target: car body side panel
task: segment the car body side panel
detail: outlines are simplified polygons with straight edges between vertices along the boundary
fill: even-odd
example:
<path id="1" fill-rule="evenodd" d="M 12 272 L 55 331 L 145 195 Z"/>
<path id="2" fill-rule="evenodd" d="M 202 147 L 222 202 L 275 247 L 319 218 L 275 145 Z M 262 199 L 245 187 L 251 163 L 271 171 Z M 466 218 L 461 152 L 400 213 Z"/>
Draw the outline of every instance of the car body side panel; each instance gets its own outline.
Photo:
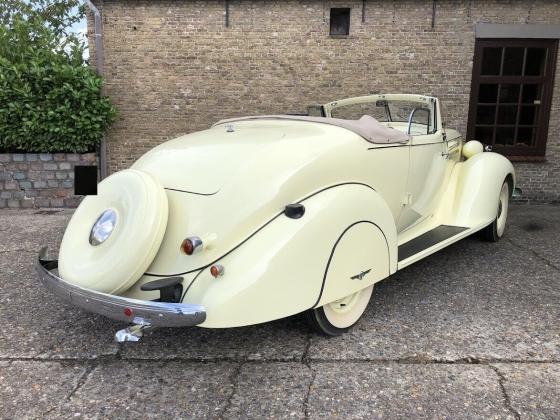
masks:
<path id="1" fill-rule="evenodd" d="M 380 242 L 372 241 L 373 246 L 379 243 L 381 253 L 389 255 L 386 261 L 378 263 L 383 273 L 395 272 L 397 256 L 395 223 L 391 213 L 381 197 L 373 189 L 357 184 L 349 184 L 330 188 L 303 201 L 306 215 L 299 219 L 291 219 L 282 214 L 261 229 L 240 246 L 218 261 L 225 269 L 224 275 L 217 278 L 211 276 L 208 269 L 203 270 L 196 280 L 192 282 L 183 302 L 196 302 L 206 307 L 207 319 L 201 326 L 215 328 L 241 326 L 265 322 L 299 313 L 312 307 L 318 302 L 331 252 L 339 237 L 349 226 L 358 221 L 373 221 L 384 234 L 386 241 Z M 361 259 L 353 270 L 358 273 L 364 268 Z M 354 243 L 356 251 L 362 247 L 362 243 Z M 369 230 L 375 236 L 378 231 Z"/>
<path id="2" fill-rule="evenodd" d="M 161 276 L 171 276 L 198 270 L 232 250 L 283 210 L 286 205 L 297 202 L 322 190 L 339 184 L 358 183 L 369 185 L 382 196 L 395 222 L 400 213 L 408 172 L 409 157 L 407 144 L 385 147 L 374 145 L 339 127 L 320 127 L 314 136 L 291 139 L 287 137 L 282 142 L 270 141 L 267 146 L 255 148 L 246 158 L 245 162 L 224 179 L 219 192 L 209 196 L 166 189 L 169 205 L 169 218 L 163 244 L 146 273 Z M 205 246 L 204 251 L 188 256 L 181 252 L 180 245 L 186 236 L 200 236 Z M 245 122 L 236 127 L 236 133 L 261 129 L 260 124 Z M 177 165 L 173 177 L 189 177 L 188 166 L 183 167 L 183 173 Z M 144 168 L 147 160 L 137 166 L 155 172 L 155 162 Z M 241 127 L 253 124 L 260 126 L 255 128 Z M 204 156 L 205 161 L 211 161 L 212 156 Z M 282 129 L 281 123 L 279 128 L 275 126 L 270 130 Z"/>
<path id="3" fill-rule="evenodd" d="M 222 185 L 215 195 L 205 196 L 168 189 L 170 216 L 164 242 L 158 254 L 149 268 L 148 273 L 162 275 L 173 275 L 197 269 L 224 255 L 273 218 L 287 205 L 298 201 L 326 187 L 346 182 L 364 182 L 362 171 L 363 165 L 355 160 L 366 154 L 367 142 L 344 129 L 316 124 L 315 131 L 305 132 L 299 137 L 292 133 L 294 138 L 287 135 L 282 141 L 265 140 L 267 133 L 286 132 L 294 131 L 291 127 L 285 128 L 286 123 L 263 127 L 257 123 L 243 122 L 236 125 L 230 141 L 234 142 L 237 137 L 242 141 L 244 132 L 258 131 L 263 137 L 263 146 L 256 147 L 247 153 L 244 160 L 228 173 L 222 173 Z M 188 257 L 180 252 L 180 244 L 186 236 L 200 236 L 206 245 L 204 251 Z M 173 178 L 205 177 L 204 173 L 189 174 L 188 166 L 176 166 Z M 200 159 L 210 163 L 214 157 L 205 148 Z M 303 129 L 310 123 L 297 122 Z M 217 127 L 206 132 L 224 131 Z M 208 136 L 208 143 L 212 144 L 213 136 Z M 185 151 L 189 150 L 189 143 L 185 141 Z M 164 149 L 165 155 L 175 152 Z M 215 170 L 221 172 L 219 163 Z M 160 171 L 166 172 L 153 163 Z M 210 166 L 207 171 L 214 171 Z"/>

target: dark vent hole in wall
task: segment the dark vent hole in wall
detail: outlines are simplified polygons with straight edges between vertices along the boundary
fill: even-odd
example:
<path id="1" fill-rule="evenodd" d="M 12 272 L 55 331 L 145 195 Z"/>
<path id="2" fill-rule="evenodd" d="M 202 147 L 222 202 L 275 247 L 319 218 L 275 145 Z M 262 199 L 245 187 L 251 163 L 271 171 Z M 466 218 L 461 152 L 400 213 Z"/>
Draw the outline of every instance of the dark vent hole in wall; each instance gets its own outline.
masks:
<path id="1" fill-rule="evenodd" d="M 330 8 L 330 35 L 349 35 L 350 17 L 350 8 Z"/>
<path id="2" fill-rule="evenodd" d="M 98 170 L 97 166 L 75 166 L 74 171 L 75 178 L 74 181 L 74 195 L 97 195 L 97 183 L 98 179 L 97 176 Z"/>

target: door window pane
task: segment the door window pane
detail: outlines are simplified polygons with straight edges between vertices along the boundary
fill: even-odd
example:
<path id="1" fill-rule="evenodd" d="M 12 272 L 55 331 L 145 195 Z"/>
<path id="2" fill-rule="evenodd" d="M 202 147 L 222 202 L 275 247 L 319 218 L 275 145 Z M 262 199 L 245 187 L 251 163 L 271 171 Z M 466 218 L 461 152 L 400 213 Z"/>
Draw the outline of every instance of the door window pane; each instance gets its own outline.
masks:
<path id="1" fill-rule="evenodd" d="M 481 70 L 481 75 L 500 75 L 500 70 L 502 50 L 502 47 L 494 48 L 490 48 L 488 47 L 483 49 L 482 63 Z"/>
<path id="2" fill-rule="evenodd" d="M 514 140 L 515 128 L 513 127 L 497 127 L 496 130 L 496 139 L 495 143 L 497 144 L 506 145 L 512 145 L 514 144 Z"/>
<path id="3" fill-rule="evenodd" d="M 501 106 L 499 107 L 498 116 L 498 121 L 497 119 L 498 124 L 514 124 L 516 123 L 517 113 L 517 106 Z"/>
<path id="4" fill-rule="evenodd" d="M 488 144 L 492 144 L 493 142 L 493 131 L 494 131 L 493 127 L 476 127 L 475 132 L 475 139 L 483 143 Z"/>
<path id="5" fill-rule="evenodd" d="M 529 146 L 533 145 L 533 139 L 534 129 L 531 127 L 519 127 L 518 130 L 517 134 L 516 145 L 524 145 Z"/>
<path id="6" fill-rule="evenodd" d="M 523 87 L 522 99 L 522 103 L 528 103 L 533 104 L 535 100 L 539 100 L 539 85 L 535 84 L 524 84 Z"/>
<path id="7" fill-rule="evenodd" d="M 495 116 L 496 106 L 490 105 L 491 106 L 480 105 L 477 107 L 477 111 L 476 124 L 494 124 L 495 120 Z"/>
<path id="8" fill-rule="evenodd" d="M 524 48 L 506 48 L 504 55 L 504 61 L 502 75 L 521 75 L 522 73 L 523 64 Z"/>
<path id="9" fill-rule="evenodd" d="M 497 103 L 498 84 L 480 84 L 479 90 L 478 101 L 480 103 Z"/>
<path id="10" fill-rule="evenodd" d="M 518 103 L 519 99 L 520 85 L 516 84 L 501 84 L 500 89 L 500 103 Z"/>
<path id="11" fill-rule="evenodd" d="M 528 48 L 527 53 L 525 69 L 525 75 L 532 76 L 538 76 L 543 74 L 545 65 L 546 57 L 546 48 Z"/>
<path id="12" fill-rule="evenodd" d="M 532 125 L 536 124 L 536 106 L 523 106 L 520 108 L 519 123 L 521 125 Z"/>

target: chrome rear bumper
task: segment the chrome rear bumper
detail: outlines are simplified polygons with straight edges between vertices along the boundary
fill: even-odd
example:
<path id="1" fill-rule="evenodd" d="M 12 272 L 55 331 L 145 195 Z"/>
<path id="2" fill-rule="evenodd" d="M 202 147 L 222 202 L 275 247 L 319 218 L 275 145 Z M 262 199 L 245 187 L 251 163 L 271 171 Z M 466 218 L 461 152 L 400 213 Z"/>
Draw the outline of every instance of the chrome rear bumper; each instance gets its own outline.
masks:
<path id="1" fill-rule="evenodd" d="M 130 323 L 144 327 L 182 327 L 199 325 L 206 320 L 205 308 L 200 305 L 161 302 L 132 299 L 112 295 L 80 287 L 67 282 L 51 272 L 58 267 L 58 260 L 46 260 L 47 247 L 43 247 L 40 251 L 36 267 L 41 281 L 46 288 L 61 299 L 87 311 L 99 314 L 113 319 Z"/>

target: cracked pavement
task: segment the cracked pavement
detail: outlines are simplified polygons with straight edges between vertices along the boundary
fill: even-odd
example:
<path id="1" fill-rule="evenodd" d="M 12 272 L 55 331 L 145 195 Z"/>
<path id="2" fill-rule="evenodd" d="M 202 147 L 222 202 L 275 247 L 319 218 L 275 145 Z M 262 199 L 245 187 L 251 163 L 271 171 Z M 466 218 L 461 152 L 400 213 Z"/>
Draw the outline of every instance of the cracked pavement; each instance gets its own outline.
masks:
<path id="1" fill-rule="evenodd" d="M 33 266 L 39 247 L 48 243 L 55 253 L 71 211 L 67 210 L 37 214 L 37 210 L 0 210 L 0 373 L 0 417 L 5 418 L 87 418 L 182 417 L 237 418 L 241 417 L 464 418 L 560 418 L 560 206 L 515 204 L 511 208 L 508 228 L 503 240 L 496 244 L 485 243 L 472 236 L 407 268 L 377 285 L 363 319 L 352 331 L 341 337 L 328 339 L 313 334 L 300 316 L 238 329 L 160 329 L 146 335 L 140 343 L 113 343 L 113 333 L 123 325 L 60 303 L 38 284 Z"/>

